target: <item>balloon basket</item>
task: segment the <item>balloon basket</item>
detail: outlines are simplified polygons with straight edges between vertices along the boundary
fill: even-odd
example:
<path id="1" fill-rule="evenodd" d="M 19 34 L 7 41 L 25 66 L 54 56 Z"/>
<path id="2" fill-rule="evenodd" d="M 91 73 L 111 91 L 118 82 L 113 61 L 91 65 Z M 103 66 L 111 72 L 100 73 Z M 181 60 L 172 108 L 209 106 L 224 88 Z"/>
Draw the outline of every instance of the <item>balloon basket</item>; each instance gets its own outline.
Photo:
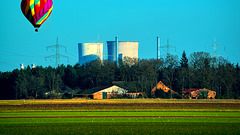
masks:
<path id="1" fill-rule="evenodd" d="M 35 32 L 38 32 L 38 29 L 35 29 Z"/>

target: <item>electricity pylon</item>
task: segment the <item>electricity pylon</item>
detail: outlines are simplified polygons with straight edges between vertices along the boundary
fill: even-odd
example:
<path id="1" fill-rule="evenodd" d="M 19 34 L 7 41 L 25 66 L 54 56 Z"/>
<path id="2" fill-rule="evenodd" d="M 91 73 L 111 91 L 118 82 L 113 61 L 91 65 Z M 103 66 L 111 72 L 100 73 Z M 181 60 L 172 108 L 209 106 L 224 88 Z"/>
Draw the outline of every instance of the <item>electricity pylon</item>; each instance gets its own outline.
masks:
<path id="1" fill-rule="evenodd" d="M 214 43 L 211 45 L 208 46 L 213 47 L 213 57 L 216 58 L 222 56 L 224 55 L 222 55 L 217 53 L 217 47 L 224 47 L 224 51 L 225 50 L 225 46 L 221 45 L 218 45 L 216 42 L 216 37 L 214 37 Z"/>
<path id="2" fill-rule="evenodd" d="M 46 47 L 47 51 L 50 47 L 51 48 L 56 50 L 56 54 L 45 57 L 45 61 L 47 59 L 53 59 L 51 58 L 55 59 L 55 67 L 59 67 L 58 66 L 60 62 L 60 58 L 67 58 L 69 62 L 69 57 L 62 55 L 59 53 L 59 48 L 61 47 L 65 48 L 65 53 L 67 51 L 66 48 L 66 47 L 67 46 L 59 45 L 58 40 L 58 36 L 57 38 L 56 45 L 48 46 Z"/>
<path id="3" fill-rule="evenodd" d="M 221 45 L 218 45 L 216 42 L 216 37 L 214 37 L 214 43 L 211 45 L 208 46 L 213 47 L 213 56 L 212 54 L 213 58 L 213 64 L 215 67 L 217 63 L 215 62 L 217 62 L 217 58 L 220 57 L 225 57 L 225 56 L 218 53 L 217 52 L 217 47 L 224 47 L 224 51 L 225 50 L 225 46 Z"/>
<path id="4" fill-rule="evenodd" d="M 167 45 L 159 47 L 162 48 L 167 48 L 167 56 L 171 55 L 170 54 L 170 48 L 175 48 L 175 53 L 176 51 L 176 47 L 169 44 L 169 39 L 167 39 Z"/>

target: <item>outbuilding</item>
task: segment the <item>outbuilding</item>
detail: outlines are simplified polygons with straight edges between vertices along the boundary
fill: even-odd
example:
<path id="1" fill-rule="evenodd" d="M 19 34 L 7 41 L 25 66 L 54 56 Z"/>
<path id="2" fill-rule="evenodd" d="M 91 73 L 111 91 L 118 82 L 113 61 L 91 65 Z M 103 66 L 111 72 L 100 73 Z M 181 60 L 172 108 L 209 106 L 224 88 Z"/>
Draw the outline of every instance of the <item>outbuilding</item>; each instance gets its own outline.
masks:
<path id="1" fill-rule="evenodd" d="M 134 99 L 139 97 L 142 96 L 142 93 L 126 93 L 126 96 L 129 98 Z"/>
<path id="2" fill-rule="evenodd" d="M 127 93 L 128 92 L 127 90 L 122 88 L 115 85 L 112 86 L 107 88 L 106 88 L 102 90 L 98 91 L 94 93 L 93 94 L 93 99 L 109 99 L 113 96 L 118 95 L 123 95 Z"/>

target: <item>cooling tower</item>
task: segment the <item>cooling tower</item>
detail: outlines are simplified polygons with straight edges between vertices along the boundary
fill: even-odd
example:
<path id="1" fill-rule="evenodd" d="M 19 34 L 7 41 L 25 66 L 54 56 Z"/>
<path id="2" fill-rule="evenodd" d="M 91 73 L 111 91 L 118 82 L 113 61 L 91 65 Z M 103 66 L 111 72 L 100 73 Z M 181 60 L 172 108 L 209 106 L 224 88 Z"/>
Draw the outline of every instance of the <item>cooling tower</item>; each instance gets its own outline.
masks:
<path id="1" fill-rule="evenodd" d="M 118 56 L 120 59 L 124 59 L 124 57 L 137 58 L 138 58 L 138 48 L 139 42 L 137 41 L 133 42 L 135 41 L 119 41 L 118 46 L 119 47 L 118 50 Z"/>
<path id="2" fill-rule="evenodd" d="M 111 61 L 111 62 L 116 61 L 116 42 L 114 41 L 107 41 L 108 53 L 108 60 Z"/>
<path id="3" fill-rule="evenodd" d="M 117 59 L 116 57 L 118 56 L 119 59 L 124 59 L 124 57 L 137 58 L 138 58 L 138 50 L 139 42 L 137 41 L 118 41 L 118 50 L 117 47 L 116 41 L 107 41 L 108 51 L 108 60 L 111 61 L 116 61 Z M 118 55 L 115 54 L 118 52 Z"/>
<path id="4" fill-rule="evenodd" d="M 102 62 L 103 58 L 103 43 L 80 43 L 78 44 L 79 56 L 79 63 L 80 65 L 90 62 L 94 60 L 100 59 Z"/>
<path id="5" fill-rule="evenodd" d="M 20 64 L 20 69 L 24 70 L 25 66 L 24 68 L 24 64 Z"/>

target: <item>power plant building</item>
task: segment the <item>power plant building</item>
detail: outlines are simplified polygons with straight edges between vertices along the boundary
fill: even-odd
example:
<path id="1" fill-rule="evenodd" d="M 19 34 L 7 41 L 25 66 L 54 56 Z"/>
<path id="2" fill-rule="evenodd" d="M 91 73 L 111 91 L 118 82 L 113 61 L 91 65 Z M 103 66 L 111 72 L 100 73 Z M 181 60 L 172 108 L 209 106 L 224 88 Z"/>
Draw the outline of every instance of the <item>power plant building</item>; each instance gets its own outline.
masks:
<path id="1" fill-rule="evenodd" d="M 112 62 L 117 61 L 120 59 L 124 60 L 125 57 L 134 58 L 138 59 L 138 50 L 139 42 L 137 41 L 118 41 L 118 36 L 117 38 L 116 36 L 115 41 L 107 41 L 107 48 L 108 52 L 107 57 L 108 55 L 108 60 Z M 78 44 L 79 58 L 79 64 L 81 65 L 98 59 L 102 61 L 103 59 L 103 43 L 80 43 Z"/>
<path id="2" fill-rule="evenodd" d="M 116 61 L 116 52 L 117 48 L 116 50 L 117 46 L 115 41 L 107 41 L 108 55 L 108 60 L 112 62 L 115 61 Z"/>
<path id="3" fill-rule="evenodd" d="M 79 58 L 79 63 L 80 65 L 93 61 L 98 59 L 102 61 L 103 59 L 103 43 L 80 43 L 78 44 Z"/>
<path id="4" fill-rule="evenodd" d="M 138 50 L 139 42 L 137 41 L 118 41 L 117 36 L 115 41 L 107 41 L 108 53 L 108 60 L 111 61 L 115 61 L 119 59 L 124 59 L 124 57 L 137 58 L 138 58 Z"/>
<path id="5" fill-rule="evenodd" d="M 119 41 L 118 52 L 118 56 L 120 59 L 124 59 L 124 57 L 137 58 L 138 58 L 138 50 L 139 42 L 137 41 Z"/>

